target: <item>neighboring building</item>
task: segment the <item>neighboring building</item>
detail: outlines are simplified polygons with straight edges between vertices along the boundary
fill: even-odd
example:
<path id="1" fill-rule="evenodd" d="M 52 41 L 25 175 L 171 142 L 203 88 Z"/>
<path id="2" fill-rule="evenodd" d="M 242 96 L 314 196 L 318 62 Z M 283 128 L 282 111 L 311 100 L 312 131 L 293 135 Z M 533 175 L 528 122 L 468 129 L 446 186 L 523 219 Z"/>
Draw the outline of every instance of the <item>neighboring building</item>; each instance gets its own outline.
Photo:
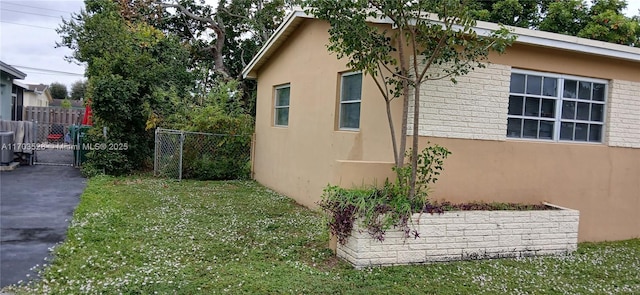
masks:
<path id="1" fill-rule="evenodd" d="M 11 66 L 1 61 L 0 62 L 0 120 L 13 120 L 17 113 L 16 109 L 21 108 L 21 103 L 18 99 L 18 95 L 23 91 L 21 87 L 14 87 L 13 81 L 17 79 L 25 79 L 26 74 Z"/>
<path id="2" fill-rule="evenodd" d="M 445 162 L 445 169 L 431 195 L 432 199 L 458 202 L 476 200 L 531 203 L 545 201 L 580 210 L 579 240 L 584 241 L 615 240 L 640 237 L 640 78 L 640 48 L 636 48 L 552 33 L 514 28 L 518 40 L 504 55 L 491 54 L 488 66 L 458 78 L 455 85 L 446 80 L 424 83 L 419 133 L 422 148 L 429 141 L 445 146 L 453 153 Z M 383 99 L 371 78 L 351 71 L 345 62 L 327 51 L 329 24 L 296 11 L 290 15 L 244 71 L 244 77 L 258 79 L 255 141 L 253 165 L 255 180 L 306 205 L 314 208 L 326 185 L 357 186 L 392 179 L 393 155 Z M 400 126 L 401 98 L 392 105 L 396 126 Z M 477 30 L 489 30 L 498 27 L 494 24 L 478 21 Z M 378 23 L 391 29 L 391 23 Z"/>
<path id="3" fill-rule="evenodd" d="M 53 100 L 48 85 L 42 84 L 28 84 L 24 96 L 24 106 L 39 106 L 44 107 L 48 106 Z"/>
<path id="4" fill-rule="evenodd" d="M 28 89 L 27 85 L 19 82 L 18 80 L 13 80 L 12 91 L 12 102 L 11 121 L 22 121 L 24 117 L 24 99 L 25 93 Z"/>
<path id="5" fill-rule="evenodd" d="M 70 103 L 70 107 L 74 109 L 83 109 L 85 108 L 84 103 L 82 100 L 66 100 Z M 56 107 L 63 107 L 65 99 L 52 99 L 54 100 L 50 101 L 49 106 Z"/>

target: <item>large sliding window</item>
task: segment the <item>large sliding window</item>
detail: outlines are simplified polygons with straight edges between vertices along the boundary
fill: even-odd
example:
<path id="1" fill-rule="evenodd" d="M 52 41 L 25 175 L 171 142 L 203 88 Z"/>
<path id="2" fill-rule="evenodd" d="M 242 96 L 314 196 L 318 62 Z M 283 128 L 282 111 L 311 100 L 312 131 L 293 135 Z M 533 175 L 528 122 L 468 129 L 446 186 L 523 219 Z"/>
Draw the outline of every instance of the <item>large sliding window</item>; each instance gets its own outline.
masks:
<path id="1" fill-rule="evenodd" d="M 341 80 L 340 102 L 339 115 L 339 128 L 343 130 L 358 130 L 360 122 L 360 113 L 362 89 L 362 74 L 358 72 L 342 73 Z"/>
<path id="2" fill-rule="evenodd" d="M 603 137 L 605 106 L 607 89 L 607 82 L 602 80 L 517 70 L 513 70 L 511 77 L 508 116 L 507 136 L 513 138 L 522 138 L 561 141 L 601 142 Z"/>
<path id="3" fill-rule="evenodd" d="M 275 88 L 275 98 L 274 121 L 274 126 L 284 127 L 288 126 L 289 116 L 290 92 L 290 84 L 279 86 Z"/>

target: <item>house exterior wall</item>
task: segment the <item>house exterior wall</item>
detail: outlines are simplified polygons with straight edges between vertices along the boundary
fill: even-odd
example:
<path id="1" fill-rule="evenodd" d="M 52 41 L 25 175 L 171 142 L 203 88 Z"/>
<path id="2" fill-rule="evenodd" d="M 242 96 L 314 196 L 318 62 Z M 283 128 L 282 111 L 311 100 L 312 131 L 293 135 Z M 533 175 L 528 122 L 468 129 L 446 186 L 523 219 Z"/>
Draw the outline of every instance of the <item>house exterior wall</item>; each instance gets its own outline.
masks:
<path id="1" fill-rule="evenodd" d="M 419 135 L 454 138 L 473 139 L 502 140 L 506 137 L 507 123 L 507 113 L 499 110 L 504 110 L 508 108 L 508 101 L 504 94 L 509 92 L 511 70 L 510 66 L 495 64 L 487 64 L 485 68 L 478 68 L 467 75 L 456 78 L 456 85 L 449 79 L 434 80 L 425 82 L 420 91 L 420 102 Z M 409 110 L 408 127 L 409 135 L 412 135 L 413 127 L 413 106 Z M 434 73 L 439 67 L 432 67 Z"/>
<path id="2" fill-rule="evenodd" d="M 374 167 L 381 162 L 393 161 L 390 140 L 390 135 L 383 100 L 370 77 L 363 77 L 360 131 L 342 131 L 337 128 L 336 116 L 339 93 L 340 73 L 349 71 L 344 60 L 339 60 L 326 50 L 328 24 L 315 20 L 307 20 L 297 29 L 262 68 L 258 75 L 258 83 L 256 113 L 256 135 L 254 151 L 254 178 L 266 186 L 291 197 L 305 206 L 314 207 L 328 183 L 346 186 L 368 184 L 373 180 L 349 174 L 342 177 L 350 168 L 349 161 L 356 161 L 356 166 L 369 164 Z M 274 127 L 274 87 L 284 84 L 290 84 L 290 102 L 288 127 Z M 392 112 L 401 114 L 399 99 Z M 344 165 L 337 160 L 347 161 Z"/>
<path id="3" fill-rule="evenodd" d="M 607 117 L 609 118 L 608 135 L 607 141 L 610 146 L 640 148 L 640 82 L 636 82 L 621 80 L 612 80 L 610 84 L 609 107 Z"/>
<path id="4" fill-rule="evenodd" d="M 441 144 L 454 153 L 446 162 L 445 171 L 434 188 L 433 198 L 461 202 L 478 200 L 532 203 L 544 201 L 579 210 L 582 215 L 579 232 L 581 241 L 618 240 L 640 236 L 640 174 L 640 65 L 573 53 L 569 55 L 561 51 L 553 52 L 540 48 L 515 46 L 502 56 L 493 55 L 487 69 L 479 69 L 458 79 L 457 85 L 441 79 L 422 86 L 420 129 L 420 148 L 426 147 L 428 142 Z M 605 134 L 602 144 L 513 139 L 506 137 L 510 73 L 512 68 L 608 80 L 609 91 L 606 104 Z"/>
<path id="5" fill-rule="evenodd" d="M 2 72 L 0 75 L 0 120 L 11 120 L 12 100 L 12 88 L 13 82 L 12 84 L 13 79 L 6 73 Z"/>
<path id="6" fill-rule="evenodd" d="M 444 172 L 433 189 L 432 199 L 458 202 L 474 200 L 537 203 L 545 201 L 580 211 L 579 241 L 615 240 L 640 237 L 640 154 L 639 142 L 640 118 L 639 102 L 640 64 L 592 55 L 516 44 L 503 55 L 491 55 L 489 67 L 459 78 L 457 86 L 446 80 L 425 84 L 419 135 L 420 146 L 425 147 L 428 141 L 445 146 L 454 153 L 446 160 Z M 258 87 L 254 168 L 255 179 L 267 186 L 294 199 L 305 206 L 314 207 L 328 183 L 348 187 L 383 182 L 385 178 L 393 178 L 393 157 L 384 104 L 371 78 L 364 77 L 360 128 L 358 132 L 336 130 L 340 74 L 348 70 L 346 63 L 326 51 L 328 25 L 318 20 L 305 20 L 258 72 Z M 605 134 L 603 143 L 574 143 L 506 138 L 510 68 L 607 80 L 609 91 L 606 104 Z M 273 97 L 275 85 L 291 84 L 289 127 L 273 127 Z M 393 106 L 396 130 L 400 129 L 401 104 L 399 99 Z"/>
<path id="7" fill-rule="evenodd" d="M 590 241 L 616 240 L 640 237 L 640 216 L 637 212 L 640 208 L 640 149 L 610 147 L 600 144 L 560 144 L 552 142 L 507 140 L 503 141 L 473 140 L 427 137 L 420 137 L 420 146 L 425 147 L 429 141 L 446 147 L 453 153 L 445 162 L 444 171 L 433 188 L 431 198 L 435 200 L 445 199 L 454 202 L 462 202 L 478 200 L 502 202 L 537 203 L 544 201 L 580 211 L 579 241 Z"/>
<path id="8" fill-rule="evenodd" d="M 29 91 L 24 93 L 24 106 L 48 106 L 48 101 L 46 96 L 44 93 L 40 94 L 33 92 Z"/>

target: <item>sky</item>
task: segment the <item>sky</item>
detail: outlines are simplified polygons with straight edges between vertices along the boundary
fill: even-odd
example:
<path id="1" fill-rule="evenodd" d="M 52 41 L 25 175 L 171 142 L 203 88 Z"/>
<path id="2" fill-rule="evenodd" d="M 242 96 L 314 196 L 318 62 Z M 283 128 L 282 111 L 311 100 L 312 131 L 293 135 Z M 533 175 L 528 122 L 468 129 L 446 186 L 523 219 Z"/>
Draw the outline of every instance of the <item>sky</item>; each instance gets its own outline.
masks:
<path id="1" fill-rule="evenodd" d="M 55 29 L 59 27 L 62 18 L 70 19 L 71 13 L 80 11 L 84 7 L 83 0 L 0 0 L 0 59 L 27 74 L 26 78 L 20 82 L 31 84 L 50 84 L 54 82 L 60 82 L 70 87 L 73 82 L 84 79 L 84 66 L 66 61 L 64 57 L 73 54 L 67 47 L 57 48 L 55 44 L 61 40 Z M 626 14 L 630 16 L 638 13 L 640 6 L 640 0 L 628 0 L 628 6 Z M 210 0 L 206 2 L 216 2 Z"/>
<path id="2" fill-rule="evenodd" d="M 20 82 L 31 84 L 50 84 L 54 82 L 61 82 L 69 87 L 73 82 L 84 79 L 84 66 L 67 62 L 64 57 L 73 54 L 68 48 L 56 48 L 55 43 L 61 40 L 55 30 L 61 22 L 61 18 L 69 19 L 72 12 L 77 12 L 84 7 L 83 0 L 24 0 L 20 1 L 0 0 L 0 59 L 27 74 L 26 78 Z"/>

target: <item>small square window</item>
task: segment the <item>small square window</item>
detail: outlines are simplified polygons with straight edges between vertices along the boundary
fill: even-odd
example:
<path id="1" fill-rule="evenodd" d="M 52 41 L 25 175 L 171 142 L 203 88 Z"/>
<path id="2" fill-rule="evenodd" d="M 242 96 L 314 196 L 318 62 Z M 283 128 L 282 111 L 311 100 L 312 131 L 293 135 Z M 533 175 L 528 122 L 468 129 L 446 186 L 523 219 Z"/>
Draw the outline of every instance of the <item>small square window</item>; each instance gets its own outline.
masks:
<path id="1" fill-rule="evenodd" d="M 592 99 L 596 101 L 604 101 L 605 95 L 605 84 L 594 83 L 593 86 L 593 92 Z"/>
<path id="2" fill-rule="evenodd" d="M 545 77 L 544 79 L 543 94 L 545 96 L 549 96 L 556 97 L 557 95 L 557 80 L 558 79 Z"/>
<path id="3" fill-rule="evenodd" d="M 525 85 L 525 79 L 526 75 L 513 73 L 511 76 L 510 88 L 510 92 L 515 93 L 524 93 Z"/>
<path id="4" fill-rule="evenodd" d="M 511 115 L 522 115 L 523 113 L 523 97 L 519 96 L 510 96 L 509 99 L 509 109 L 508 114 Z"/>
<path id="5" fill-rule="evenodd" d="M 514 118 L 510 118 L 508 119 L 507 132 L 507 136 L 510 137 L 518 138 L 522 137 L 521 131 L 522 129 L 522 119 Z"/>
<path id="6" fill-rule="evenodd" d="M 527 83 L 527 94 L 541 95 L 542 83 L 542 77 L 538 76 L 528 76 Z"/>

